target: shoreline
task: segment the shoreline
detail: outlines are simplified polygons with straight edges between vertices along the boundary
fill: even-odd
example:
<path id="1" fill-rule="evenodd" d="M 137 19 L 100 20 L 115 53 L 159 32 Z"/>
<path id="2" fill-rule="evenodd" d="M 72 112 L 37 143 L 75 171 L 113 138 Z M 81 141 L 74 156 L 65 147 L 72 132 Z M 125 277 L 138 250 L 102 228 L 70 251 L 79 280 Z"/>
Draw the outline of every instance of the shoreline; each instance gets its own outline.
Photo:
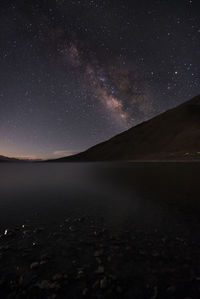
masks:
<path id="1" fill-rule="evenodd" d="M 186 232 L 181 235 L 177 225 L 174 232 L 167 233 L 156 227 L 149 231 L 141 227 L 118 229 L 109 226 L 102 217 L 94 218 L 90 216 L 77 217 L 68 217 L 64 221 L 55 223 L 50 226 L 41 226 L 31 221 L 26 222 L 20 226 L 5 230 L 0 239 L 1 265 L 0 294 L 2 298 L 68 298 L 124 298 L 186 298 L 184 294 L 190 294 L 190 298 L 197 298 L 199 293 L 199 279 L 198 267 L 196 263 L 196 255 L 200 245 L 199 241 L 191 244 L 191 238 Z"/>

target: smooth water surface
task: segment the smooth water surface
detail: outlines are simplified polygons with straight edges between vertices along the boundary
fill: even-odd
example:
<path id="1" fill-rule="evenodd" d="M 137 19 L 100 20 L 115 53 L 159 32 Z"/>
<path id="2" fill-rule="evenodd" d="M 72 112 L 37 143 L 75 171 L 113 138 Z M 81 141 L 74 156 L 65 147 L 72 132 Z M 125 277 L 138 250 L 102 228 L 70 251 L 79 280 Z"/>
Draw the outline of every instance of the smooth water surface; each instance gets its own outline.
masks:
<path id="1" fill-rule="evenodd" d="M 158 226 L 163 226 L 164 229 L 173 231 L 174 222 L 181 223 L 181 227 L 191 232 L 199 223 L 200 201 L 200 163 L 0 163 L 0 230 L 16 224 L 21 224 L 28 219 L 37 218 L 39 222 L 50 223 L 72 215 L 102 215 L 112 226 L 125 226 L 133 222 L 149 229 L 154 229 Z"/>

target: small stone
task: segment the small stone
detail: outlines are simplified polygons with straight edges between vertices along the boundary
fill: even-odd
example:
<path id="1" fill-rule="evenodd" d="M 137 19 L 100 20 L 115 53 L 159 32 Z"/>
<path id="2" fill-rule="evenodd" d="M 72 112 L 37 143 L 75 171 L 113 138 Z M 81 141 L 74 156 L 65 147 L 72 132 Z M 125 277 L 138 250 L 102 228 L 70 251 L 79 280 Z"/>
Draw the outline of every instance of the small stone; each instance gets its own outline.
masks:
<path id="1" fill-rule="evenodd" d="M 69 226 L 69 230 L 72 232 L 75 232 L 76 230 L 77 229 L 73 226 Z"/>
<path id="2" fill-rule="evenodd" d="M 27 271 L 22 275 L 20 276 L 19 281 L 19 285 L 23 286 L 23 287 L 29 284 L 32 280 L 34 276 L 33 277 L 32 272 L 28 271 Z"/>
<path id="3" fill-rule="evenodd" d="M 35 262 L 31 264 L 30 267 L 31 269 L 35 269 L 39 267 L 39 263 L 37 262 Z"/>
<path id="4" fill-rule="evenodd" d="M 158 288 L 156 285 L 154 288 L 154 292 L 152 297 L 150 298 L 152 299 L 156 299 L 158 295 Z"/>
<path id="5" fill-rule="evenodd" d="M 4 236 L 13 236 L 15 233 L 15 231 L 11 229 L 5 229 L 4 234 Z"/>
<path id="6" fill-rule="evenodd" d="M 176 240 L 180 242 L 185 242 L 185 240 L 183 238 L 177 237 L 176 236 Z"/>
<path id="7" fill-rule="evenodd" d="M 89 289 L 85 288 L 82 293 L 83 296 L 86 296 L 88 292 L 88 290 Z"/>
<path id="8" fill-rule="evenodd" d="M 49 260 L 50 258 L 51 257 L 47 254 L 42 254 L 44 255 L 41 255 L 40 259 L 41 261 L 45 260 Z"/>
<path id="9" fill-rule="evenodd" d="M 95 251 L 94 255 L 95 257 L 99 257 L 103 255 L 103 250 L 101 249 L 102 250 Z"/>
<path id="10" fill-rule="evenodd" d="M 53 281 L 58 281 L 63 279 L 63 275 L 60 273 L 56 273 L 52 278 Z"/>
<path id="11" fill-rule="evenodd" d="M 80 217 L 79 219 L 78 217 L 78 222 L 83 222 L 85 219 L 85 217 Z"/>
<path id="12" fill-rule="evenodd" d="M 84 273 L 83 269 L 80 269 L 77 274 L 77 277 L 78 279 L 84 277 Z"/>
<path id="13" fill-rule="evenodd" d="M 70 220 L 70 218 L 67 218 L 64 220 L 67 224 Z"/>
<path id="14" fill-rule="evenodd" d="M 30 235 L 31 233 L 31 231 L 30 230 L 26 230 L 24 231 L 23 232 L 24 236 Z"/>
<path id="15" fill-rule="evenodd" d="M 104 278 L 100 280 L 100 287 L 101 289 L 105 289 L 107 286 L 107 279 L 105 276 Z"/>
<path id="16" fill-rule="evenodd" d="M 98 280 L 94 282 L 92 286 L 93 289 L 95 289 L 99 287 L 99 280 Z"/>
<path id="17" fill-rule="evenodd" d="M 42 282 L 36 284 L 36 286 L 37 286 L 41 289 L 45 289 L 47 290 L 52 289 L 59 288 L 59 286 L 56 282 L 52 283 L 47 280 L 45 280 L 41 281 Z"/>
<path id="18" fill-rule="evenodd" d="M 103 274 L 104 272 L 104 267 L 103 266 L 99 266 L 96 271 L 97 274 Z"/>

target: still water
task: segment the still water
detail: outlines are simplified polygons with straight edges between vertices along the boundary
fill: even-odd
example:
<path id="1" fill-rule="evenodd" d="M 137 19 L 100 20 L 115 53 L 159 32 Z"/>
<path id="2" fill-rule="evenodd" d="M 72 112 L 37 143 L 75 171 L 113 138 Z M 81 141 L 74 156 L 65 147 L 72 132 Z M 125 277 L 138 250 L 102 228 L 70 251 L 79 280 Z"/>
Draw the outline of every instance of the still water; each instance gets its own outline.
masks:
<path id="1" fill-rule="evenodd" d="M 45 163 L 0 163 L 0 231 L 3 231 L 6 227 L 22 223 L 27 220 L 37 219 L 38 222 L 49 224 L 72 215 L 89 215 L 96 216 L 102 215 L 111 226 L 125 226 L 133 223 L 151 230 L 159 226 L 166 230 L 173 232 L 175 226 L 179 225 L 183 230 L 193 232 L 199 227 L 200 197 L 200 163 Z"/>

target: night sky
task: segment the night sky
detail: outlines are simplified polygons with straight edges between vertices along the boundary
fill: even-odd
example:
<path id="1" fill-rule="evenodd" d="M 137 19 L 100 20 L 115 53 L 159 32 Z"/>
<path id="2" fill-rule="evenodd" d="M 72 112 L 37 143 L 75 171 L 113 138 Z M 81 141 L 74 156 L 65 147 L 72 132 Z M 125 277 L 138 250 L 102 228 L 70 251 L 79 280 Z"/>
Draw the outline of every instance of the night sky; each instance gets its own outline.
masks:
<path id="1" fill-rule="evenodd" d="M 1 4 L 0 29 L 0 60 L 0 154 L 8 156 L 39 158 L 59 157 L 81 151 L 153 116 L 183 102 L 200 93 L 200 2 L 190 0 L 172 1 L 159 0 L 133 1 L 120 0 L 36 0 L 22 1 L 2 0 Z"/>

